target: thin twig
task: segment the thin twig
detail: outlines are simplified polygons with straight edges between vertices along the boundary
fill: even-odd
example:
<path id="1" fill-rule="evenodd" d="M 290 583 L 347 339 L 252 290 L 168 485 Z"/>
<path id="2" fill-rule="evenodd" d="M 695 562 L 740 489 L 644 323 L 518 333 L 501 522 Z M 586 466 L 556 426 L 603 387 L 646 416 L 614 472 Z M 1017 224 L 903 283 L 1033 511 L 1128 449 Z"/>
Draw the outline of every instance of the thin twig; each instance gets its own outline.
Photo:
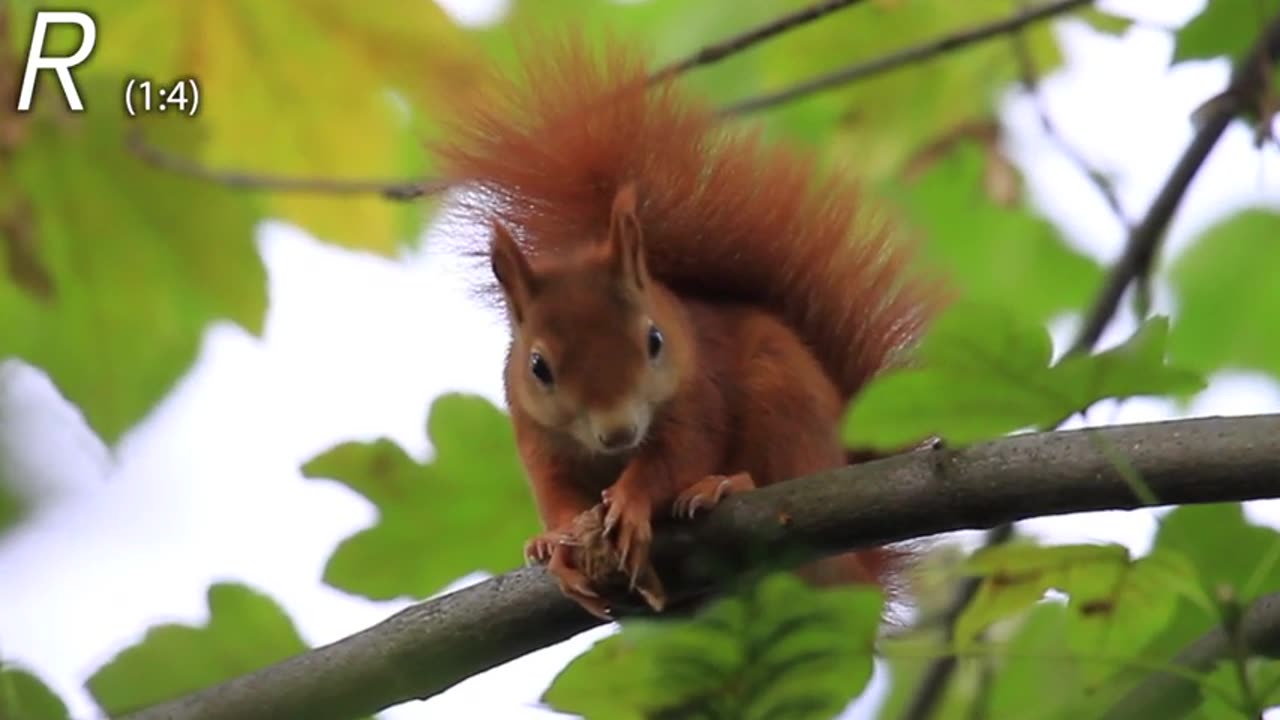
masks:
<path id="1" fill-rule="evenodd" d="M 1148 275 L 1172 217 L 1195 176 L 1211 151 L 1232 121 L 1255 101 L 1264 84 L 1267 69 L 1280 55 L 1280 14 L 1270 20 L 1261 36 L 1245 59 L 1236 66 L 1227 89 L 1215 101 L 1204 106 L 1199 121 L 1199 128 L 1143 219 L 1131 232 L 1124 253 L 1113 267 L 1083 325 L 1078 339 L 1069 351 L 1087 351 L 1094 346 L 1117 310 L 1121 299 L 1131 283 Z"/>
<path id="2" fill-rule="evenodd" d="M 264 175 L 239 171 L 226 171 L 209 168 L 191 159 L 171 154 L 148 143 L 140 128 L 133 126 L 126 134 L 126 146 L 139 158 L 154 167 L 192 177 L 242 189 L 254 189 L 285 192 L 343 194 L 378 194 L 391 200 L 404 201 L 438 193 L 447 188 L 449 184 L 430 180 L 405 181 L 311 178 Z"/>
<path id="3" fill-rule="evenodd" d="M 1003 35 L 1039 21 L 1051 18 L 1092 3 L 1094 0 L 1058 0 L 1023 10 L 1008 17 L 958 32 L 814 78 L 784 90 L 731 104 L 721 109 L 721 114 L 727 116 L 740 116 L 841 86 L 878 74 L 935 58 L 948 52 Z"/>
<path id="4" fill-rule="evenodd" d="M 932 661 L 919 682 L 911 702 L 902 715 L 903 720 L 923 720 L 931 716 L 942 696 L 956 667 L 959 658 L 953 653 L 948 652 Z M 968 576 L 961 581 L 951 601 L 937 620 L 943 629 L 943 646 L 948 647 L 952 644 L 958 619 L 980 589 L 983 579 L 978 576 Z M 1013 523 L 1003 523 L 986 532 L 983 547 L 993 547 L 1004 543 L 1013 537 Z"/>
<path id="5" fill-rule="evenodd" d="M 681 74 L 697 67 L 709 64 L 741 51 L 791 29 L 818 19 L 835 11 L 856 5 L 864 0 L 827 0 L 777 18 L 738 35 L 705 47 L 683 60 L 672 63 L 654 72 L 650 77 L 650 82 Z"/>
<path id="6" fill-rule="evenodd" d="M 1114 186 L 1086 160 L 1078 150 L 1061 135 L 1052 119 L 1040 93 L 1040 82 L 1039 73 L 1029 49 L 1024 32 L 1020 29 L 1012 33 L 1011 40 L 1021 75 L 1020 79 L 1033 104 L 1044 133 L 1057 147 L 1092 183 L 1104 199 L 1115 216 L 1127 231 L 1132 229 L 1132 225 L 1127 218 Z"/>
<path id="7" fill-rule="evenodd" d="M 1231 698 L 1231 705 L 1244 716 L 1261 720 L 1264 709 L 1248 672 L 1248 662 L 1252 654 L 1244 627 L 1244 614 L 1247 608 L 1242 605 L 1240 597 L 1234 587 L 1229 584 L 1219 585 L 1215 594 L 1215 606 L 1220 618 L 1220 628 L 1226 637 L 1229 650 L 1227 656 L 1224 660 L 1229 661 L 1234 672 L 1240 697 L 1238 702 Z"/>

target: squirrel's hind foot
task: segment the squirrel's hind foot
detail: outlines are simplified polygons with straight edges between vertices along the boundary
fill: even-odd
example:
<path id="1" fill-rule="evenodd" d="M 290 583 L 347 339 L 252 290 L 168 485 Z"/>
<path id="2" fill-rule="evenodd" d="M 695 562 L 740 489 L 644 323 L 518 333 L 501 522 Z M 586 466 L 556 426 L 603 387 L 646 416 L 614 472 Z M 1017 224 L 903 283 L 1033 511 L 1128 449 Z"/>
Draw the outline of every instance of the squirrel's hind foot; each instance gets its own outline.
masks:
<path id="1" fill-rule="evenodd" d="M 709 475 L 683 491 L 676 498 L 672 507 L 672 515 L 678 518 L 692 518 L 699 509 L 711 510 L 729 495 L 749 491 L 755 489 L 755 482 L 748 472 L 742 472 L 731 475 Z"/>
<path id="2" fill-rule="evenodd" d="M 563 593 L 593 615 L 606 621 L 613 621 L 608 605 L 592 587 L 591 579 L 570 562 L 569 557 L 574 548 L 566 544 L 560 544 L 555 547 L 547 564 L 547 570 L 557 581 Z"/>

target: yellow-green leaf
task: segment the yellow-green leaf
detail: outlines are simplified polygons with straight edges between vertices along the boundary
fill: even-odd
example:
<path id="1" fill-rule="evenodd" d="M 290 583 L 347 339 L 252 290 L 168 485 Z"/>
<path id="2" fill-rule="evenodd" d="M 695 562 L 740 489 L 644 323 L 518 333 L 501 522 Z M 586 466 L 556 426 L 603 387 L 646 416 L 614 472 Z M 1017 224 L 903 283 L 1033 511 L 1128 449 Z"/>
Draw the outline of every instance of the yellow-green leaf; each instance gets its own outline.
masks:
<path id="1" fill-rule="evenodd" d="M 58 112 L 52 104 L 29 116 L 10 163 L 0 166 L 0 284 L 0 357 L 16 356 L 48 372 L 62 393 L 83 411 L 90 425 L 111 444 L 157 404 L 194 361 L 204 331 L 212 321 L 229 320 L 255 334 L 261 331 L 266 305 L 265 270 L 254 243 L 254 225 L 259 209 L 251 198 L 228 188 L 173 175 L 150 167 L 124 149 L 126 129 L 144 126 L 150 136 L 182 152 L 194 152 L 202 139 L 198 128 L 185 118 L 126 119 L 118 94 L 123 80 L 100 77 L 79 82 L 88 112 L 74 115 Z"/>
<path id="2" fill-rule="evenodd" d="M 474 88 L 480 55 L 465 33 L 433 1 L 395 4 L 338 0 L 233 0 L 211 3 L 129 2 L 89 0 L 81 5 L 94 12 L 99 28 L 99 46 L 84 72 L 148 79 L 167 89 L 180 79 L 192 79 L 199 88 L 200 106 L 194 121 L 208 133 L 209 142 L 194 153 L 168 147 L 164 149 L 212 168 L 255 174 L 333 180 L 410 180 L 430 173 L 424 152 L 405 153 L 407 137 L 436 132 L 426 119 L 436 101 Z M 354 194 L 274 193 L 267 196 L 267 214 L 293 222 L 323 240 L 390 255 L 403 244 L 416 240 L 424 218 L 421 204 L 395 202 L 367 192 Z M 122 90 L 115 93 L 110 105 L 120 105 Z"/>
<path id="3" fill-rule="evenodd" d="M 1181 594 L 1186 591 L 1195 572 L 1178 554 L 1163 550 L 1132 561 L 1126 548 L 1119 545 L 1073 545 L 1038 547 L 1024 543 L 982 549 L 972 558 L 967 571 L 983 578 L 979 591 L 956 623 L 956 641 L 962 648 L 969 647 L 980 632 L 995 621 L 1009 617 L 1038 602 L 1047 590 L 1058 590 L 1069 595 L 1068 650 L 1089 661 L 1082 666 L 1084 681 L 1095 684 L 1114 672 L 1119 663 L 1111 664 L 1105 660 L 1124 660 L 1151 642 L 1173 617 Z"/>
<path id="4" fill-rule="evenodd" d="M 0 718 L 18 720 L 70 720 L 70 714 L 64 702 L 42 681 L 35 674 L 16 666 L 0 662 Z"/>
<path id="5" fill-rule="evenodd" d="M 1072 572 L 1102 572 L 1126 565 L 1129 560 L 1128 551 L 1121 545 L 1070 545 L 1046 547 L 1024 543 L 1015 543 L 981 549 L 972 556 L 964 568 L 965 574 L 982 577 L 978 592 L 955 623 L 955 639 L 960 648 L 970 647 L 980 633 L 995 621 L 1011 617 L 1041 600 L 1049 589 L 1064 589 Z"/>

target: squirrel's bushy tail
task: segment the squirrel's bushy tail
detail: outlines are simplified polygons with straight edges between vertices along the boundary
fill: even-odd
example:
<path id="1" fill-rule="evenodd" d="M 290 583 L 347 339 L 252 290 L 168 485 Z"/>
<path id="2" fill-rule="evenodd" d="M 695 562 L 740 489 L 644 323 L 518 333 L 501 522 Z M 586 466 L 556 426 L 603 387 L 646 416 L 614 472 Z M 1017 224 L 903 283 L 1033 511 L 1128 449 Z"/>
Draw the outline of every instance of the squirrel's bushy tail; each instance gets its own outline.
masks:
<path id="1" fill-rule="evenodd" d="M 809 344 L 848 399 L 916 337 L 939 301 L 933 286 L 909 273 L 912 252 L 895 237 L 888 222 L 869 208 L 853 182 L 841 174 L 821 171 L 812 155 L 793 148 L 764 142 L 758 132 L 733 127 L 710 106 L 670 81 L 650 86 L 642 57 L 624 44 L 609 43 L 607 53 L 594 53 L 581 38 L 571 35 L 522 54 L 523 73 L 495 80 L 486 91 L 459 102 L 450 124 L 450 142 L 436 149 L 444 179 L 471 187 L 477 219 L 502 218 L 532 257 L 597 240 L 607 227 L 613 194 L 626 182 L 636 182 L 650 272 L 678 294 L 751 303 L 772 309 Z M 487 251 L 487 238 L 477 238 L 473 252 Z"/>

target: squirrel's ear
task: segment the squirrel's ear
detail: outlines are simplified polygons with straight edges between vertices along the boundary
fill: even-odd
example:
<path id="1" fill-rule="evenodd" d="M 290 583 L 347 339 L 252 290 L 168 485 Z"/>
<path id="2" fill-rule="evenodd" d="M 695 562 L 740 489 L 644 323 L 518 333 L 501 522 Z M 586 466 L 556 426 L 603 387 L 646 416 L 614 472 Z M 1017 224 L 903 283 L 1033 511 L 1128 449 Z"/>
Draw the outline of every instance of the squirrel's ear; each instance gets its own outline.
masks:
<path id="1" fill-rule="evenodd" d="M 536 281 L 534 272 L 510 231 L 501 221 L 494 221 L 490 253 L 491 268 L 494 275 L 501 286 L 511 312 L 517 323 L 522 322 L 525 310 L 534 292 Z"/>
<path id="2" fill-rule="evenodd" d="M 611 262 L 620 279 L 633 284 L 638 289 L 643 289 L 648 281 L 647 271 L 644 260 L 643 240 L 641 227 L 636 212 L 636 189 L 634 183 L 627 183 L 616 193 L 612 207 L 608 240 Z"/>

